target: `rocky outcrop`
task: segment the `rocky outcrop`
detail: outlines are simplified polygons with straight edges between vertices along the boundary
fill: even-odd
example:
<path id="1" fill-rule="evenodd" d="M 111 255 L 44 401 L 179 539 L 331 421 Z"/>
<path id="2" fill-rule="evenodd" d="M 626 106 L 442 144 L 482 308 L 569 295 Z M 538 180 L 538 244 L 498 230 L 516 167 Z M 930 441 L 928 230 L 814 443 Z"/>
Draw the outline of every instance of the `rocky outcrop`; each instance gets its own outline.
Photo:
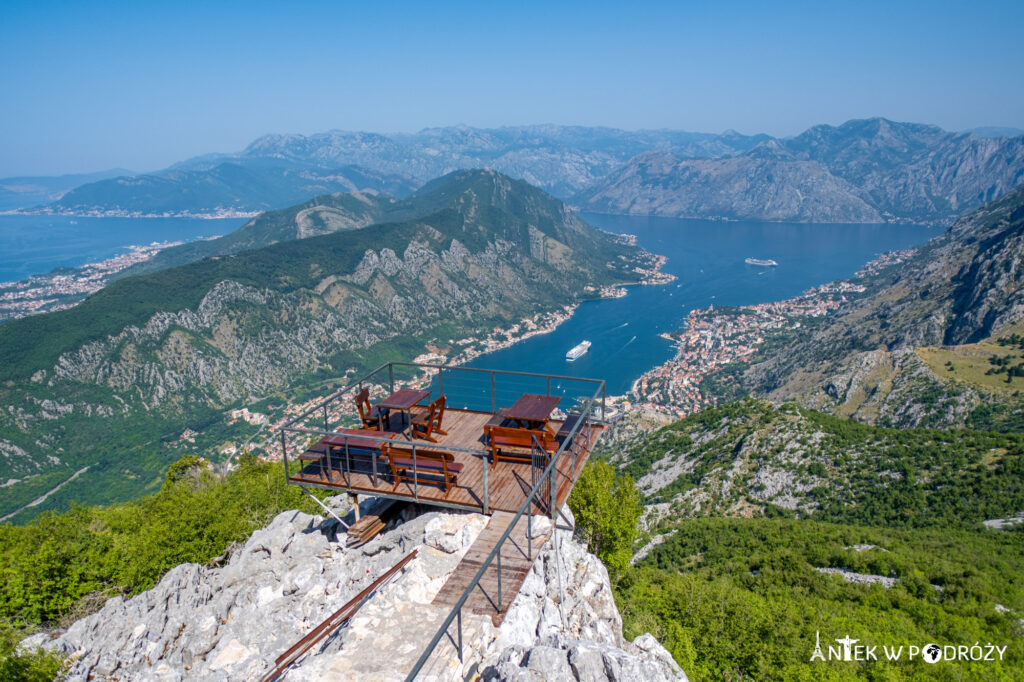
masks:
<path id="1" fill-rule="evenodd" d="M 407 510 L 391 529 L 361 548 L 351 549 L 338 540 L 339 524 L 295 511 L 282 513 L 233 552 L 223 568 L 184 564 L 173 569 L 152 589 L 129 599 L 113 598 L 98 612 L 80 620 L 54 639 L 37 636 L 23 645 L 55 649 L 70 657 L 69 680 L 213 680 L 256 679 L 270 669 L 275 658 L 413 549 L 419 553 L 394 580 L 379 589 L 340 630 L 304 656 L 285 675 L 286 680 L 402 680 L 449 612 L 430 603 L 488 521 L 483 515 L 429 512 L 417 516 Z M 559 553 L 547 543 L 500 627 L 494 628 L 489 617 L 464 614 L 465 662 L 461 664 L 450 642 L 441 641 L 420 677 L 425 680 L 459 680 L 475 664 L 486 679 L 649 680 L 686 680 L 669 654 L 649 635 L 625 642 L 605 568 L 564 530 L 558 531 Z M 335 497 L 329 501 L 341 514 L 345 506 Z M 546 661 L 549 666 L 537 677 L 537 666 Z"/>
<path id="2" fill-rule="evenodd" d="M 814 161 L 780 161 L 744 156 L 721 159 L 682 159 L 669 152 L 657 151 L 641 155 L 574 199 L 586 210 L 612 213 L 710 219 L 750 219 L 818 223 L 851 222 L 865 223 L 884 222 L 881 214 L 861 197 L 855 186 L 831 174 L 825 166 Z"/>
<path id="3" fill-rule="evenodd" d="M 479 666 L 483 681 L 512 680 L 524 682 L 559 680 L 590 682 L 686 680 L 686 676 L 668 652 L 648 633 L 629 642 L 623 638 L 621 618 L 615 604 L 605 567 L 565 530 L 558 530 L 559 552 L 548 542 L 528 576 Z"/>
<path id="4" fill-rule="evenodd" d="M 1019 255 L 1024 251 L 1024 190 L 1020 190 L 958 221 L 949 231 L 926 245 L 911 259 L 867 280 L 868 293 L 851 299 L 820 323 L 798 333 L 796 340 L 767 352 L 763 360 L 750 367 L 741 378 L 744 388 L 778 401 L 794 398 L 815 409 L 825 409 L 871 423 L 899 426 L 963 426 L 970 412 L 986 398 L 968 384 L 938 377 L 921 360 L 914 349 L 927 346 L 949 346 L 975 342 L 997 334 L 1024 319 L 1024 276 Z"/>

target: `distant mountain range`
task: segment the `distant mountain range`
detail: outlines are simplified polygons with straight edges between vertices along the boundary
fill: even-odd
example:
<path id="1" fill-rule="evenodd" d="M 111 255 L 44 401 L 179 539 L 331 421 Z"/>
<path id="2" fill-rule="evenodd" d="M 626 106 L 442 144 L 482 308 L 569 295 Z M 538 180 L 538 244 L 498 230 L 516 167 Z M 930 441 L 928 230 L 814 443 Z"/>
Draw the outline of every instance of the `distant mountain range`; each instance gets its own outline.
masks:
<path id="1" fill-rule="evenodd" d="M 89 184 L 46 206 L 44 211 L 69 214 L 214 215 L 280 208 L 329 192 L 363 191 L 401 197 L 430 180 L 455 170 L 487 167 L 531 183 L 563 198 L 589 185 L 638 154 L 656 148 L 698 158 L 715 158 L 743 152 L 771 138 L 766 135 L 744 135 L 731 131 L 715 134 L 668 131 L 625 131 L 608 128 L 573 127 L 548 125 L 486 129 L 455 127 L 427 129 L 415 134 L 384 134 L 336 131 L 312 135 L 269 135 L 258 139 L 241 152 L 233 154 L 213 154 L 186 160 L 160 172 Z"/>
<path id="2" fill-rule="evenodd" d="M 463 127 L 431 128 L 412 135 L 335 131 L 312 135 L 270 135 L 257 139 L 240 153 L 207 155 L 190 159 L 157 173 L 103 179 L 76 187 L 32 211 L 82 215 L 128 215 L 221 216 L 247 214 L 286 207 L 322 194 L 353 191 L 403 197 L 430 180 L 458 169 L 489 168 L 524 180 L 589 211 L 694 218 L 822 222 L 915 222 L 947 224 L 963 213 L 999 197 L 1024 182 L 1024 138 L 1010 129 L 984 129 L 956 134 L 931 126 L 876 118 L 814 127 L 795 137 L 782 139 L 727 131 L 719 134 L 666 131 L 625 131 L 600 127 L 532 126 L 485 129 Z"/>
<path id="3" fill-rule="evenodd" d="M 43 212 L 95 215 L 159 216 L 171 215 L 226 216 L 264 211 L 294 204 L 322 194 L 365 191 L 404 197 L 421 184 L 407 177 L 379 173 L 352 165 L 333 168 L 318 168 L 296 163 L 253 159 L 218 163 L 208 168 L 190 170 L 178 168 L 160 173 L 112 178 L 83 185 L 66 193 L 57 201 L 44 208 Z"/>
<path id="4" fill-rule="evenodd" d="M 597 212 L 668 216 L 673 217 L 818 222 L 895 222 L 948 223 L 966 211 L 977 208 L 1019 186 L 1024 180 L 1024 137 L 998 138 L 965 133 L 950 133 L 933 126 L 869 119 L 848 122 L 840 126 L 818 125 L 793 138 L 767 140 L 740 154 L 720 159 L 690 159 L 665 150 L 640 155 L 571 199 L 582 209 Z"/>
<path id="5" fill-rule="evenodd" d="M 211 425 L 222 430 L 208 446 L 213 450 L 227 438 L 224 409 L 345 376 L 347 371 L 379 365 L 380 358 L 411 360 L 431 343 L 437 345 L 507 327 L 533 314 L 552 312 L 581 299 L 589 286 L 638 281 L 634 268 L 647 260 L 640 250 L 586 224 L 559 201 L 540 190 L 492 171 L 461 171 L 433 181 L 405 200 L 351 195 L 328 196 L 281 211 L 267 213 L 220 242 L 211 257 L 114 282 L 71 309 L 6 322 L 0 342 L 0 481 L 5 481 L 0 513 L 3 517 L 64 481 L 68 483 L 27 515 L 70 501 L 101 502 L 136 497 L 161 481 L 165 467 L 182 455 L 181 435 L 187 427 L 207 438 Z"/>
<path id="6" fill-rule="evenodd" d="M 57 200 L 69 191 L 84 184 L 112 178 L 132 176 L 133 172 L 123 169 L 113 169 L 94 173 L 72 174 L 57 176 L 25 176 L 0 179 L 0 211 L 34 206 Z"/>
<path id="7" fill-rule="evenodd" d="M 463 126 L 427 129 L 416 134 L 384 135 L 335 131 L 306 137 L 294 135 L 273 135 L 259 138 L 242 153 L 249 157 L 268 157 L 323 164 L 347 162 L 389 172 L 406 174 L 424 181 L 459 168 L 487 167 L 524 180 L 558 196 L 566 196 L 588 186 L 633 156 L 652 149 L 665 149 L 684 156 L 700 158 L 715 158 L 743 152 L 771 138 L 766 135 L 743 135 L 731 130 L 721 134 L 696 133 L 679 131 L 626 131 L 609 128 L 544 125 L 490 129 L 477 129 Z"/>

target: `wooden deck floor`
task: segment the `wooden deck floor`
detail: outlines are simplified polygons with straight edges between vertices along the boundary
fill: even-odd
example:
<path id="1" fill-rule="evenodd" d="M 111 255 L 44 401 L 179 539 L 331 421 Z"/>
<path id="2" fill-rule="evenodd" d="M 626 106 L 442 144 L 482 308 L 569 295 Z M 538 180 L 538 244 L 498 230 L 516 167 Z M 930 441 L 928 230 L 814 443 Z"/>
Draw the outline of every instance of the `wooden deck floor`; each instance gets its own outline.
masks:
<path id="1" fill-rule="evenodd" d="M 532 538 L 532 559 L 529 555 L 529 545 L 527 536 L 528 520 L 524 514 L 500 550 L 501 562 L 501 590 L 499 602 L 497 558 L 491 563 L 481 580 L 462 607 L 472 613 L 491 616 L 494 626 L 499 626 L 534 562 L 540 547 L 549 539 L 550 533 Z M 515 514 L 507 512 L 494 512 L 487 527 L 482 531 L 433 601 L 433 605 L 448 608 L 454 607 L 513 519 Z"/>
<path id="2" fill-rule="evenodd" d="M 407 482 L 393 485 L 386 458 L 353 457 L 346 463 L 343 456 L 334 455 L 329 463 L 324 459 L 306 464 L 301 471 L 289 476 L 292 482 L 324 488 L 402 499 L 412 499 L 424 504 L 435 504 L 482 510 L 484 501 L 484 467 L 491 454 L 482 430 L 492 415 L 485 412 L 450 409 L 445 412 L 444 425 L 447 435 L 440 436 L 437 445 L 417 439 L 418 446 L 442 450 L 447 446 L 477 449 L 478 453 L 451 451 L 456 461 L 464 465 L 456 485 L 446 495 L 443 486 L 424 476 L 417 487 Z M 542 473 L 547 463 L 539 460 L 534 467 L 528 461 L 518 462 L 501 461 L 488 472 L 489 506 L 491 511 L 517 512 L 534 484 L 535 477 Z M 578 477 L 604 427 L 590 424 L 590 448 L 577 448 L 575 467 L 567 450 L 559 460 L 557 506 L 564 504 L 573 483 Z M 410 436 L 402 419 L 395 417 L 388 437 L 409 440 Z M 587 439 L 580 429 L 575 437 L 582 443 Z M 548 513 L 547 507 L 537 509 L 537 513 Z M 557 428 L 561 423 L 553 420 L 552 426 Z"/>

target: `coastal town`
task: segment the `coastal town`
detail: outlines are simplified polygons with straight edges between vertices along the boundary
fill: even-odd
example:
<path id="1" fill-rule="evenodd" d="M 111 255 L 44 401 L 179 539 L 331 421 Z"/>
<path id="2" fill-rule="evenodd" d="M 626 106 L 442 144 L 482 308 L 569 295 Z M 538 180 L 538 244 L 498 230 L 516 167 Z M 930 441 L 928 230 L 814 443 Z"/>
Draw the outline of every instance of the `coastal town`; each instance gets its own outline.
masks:
<path id="1" fill-rule="evenodd" d="M 230 208 L 219 208 L 209 211 L 165 211 L 159 212 L 118 209 L 87 209 L 79 207 L 72 209 L 68 209 L 55 205 L 45 205 L 40 207 L 18 209 L 4 212 L 0 215 L 53 215 L 69 217 L 96 218 L 132 218 L 136 219 L 161 218 L 179 218 L 213 220 L 241 218 L 248 219 L 260 215 L 263 211 L 255 210 L 242 210 Z"/>
<path id="2" fill-rule="evenodd" d="M 70 308 L 88 296 L 104 287 L 114 275 L 132 266 L 149 260 L 162 250 L 183 243 L 179 241 L 154 242 L 144 246 L 127 246 L 128 252 L 94 263 L 89 263 L 78 268 L 62 268 L 47 274 L 31 276 L 25 280 L 13 282 L 0 282 L 0 323 L 34 314 Z"/>
<path id="3" fill-rule="evenodd" d="M 889 267 L 900 264 L 908 260 L 919 251 L 915 248 L 910 249 L 896 250 L 887 252 L 866 264 L 863 268 L 856 273 L 856 278 L 864 278 L 872 276 Z"/>
<path id="4" fill-rule="evenodd" d="M 641 420 L 663 422 L 697 412 L 716 401 L 702 390 L 702 382 L 734 364 L 751 362 L 768 335 L 775 330 L 797 330 L 808 320 L 826 315 L 835 310 L 851 296 L 864 292 L 866 287 L 856 281 L 909 259 L 916 251 L 910 249 L 885 253 L 866 264 L 853 280 L 840 280 L 812 288 L 791 299 L 738 307 L 712 307 L 691 311 L 679 333 L 662 335 L 676 343 L 677 350 L 673 360 L 650 370 L 635 381 L 630 392 L 624 395 L 608 397 L 609 414 L 625 415 L 623 428 L 629 431 L 629 424 Z M 448 340 L 445 345 L 428 344 L 424 352 L 414 359 L 415 363 L 461 365 L 483 354 L 502 349 L 538 334 L 548 333 L 570 317 L 577 308 L 573 305 L 518 322 L 506 328 L 496 327 L 484 336 Z M 280 459 L 280 425 L 318 404 L 320 396 L 307 401 L 279 405 L 272 416 L 238 411 L 232 411 L 231 420 L 259 426 L 257 434 L 244 442 L 227 442 L 221 448 L 221 455 L 233 455 L 244 450 L 268 459 Z M 327 416 L 331 425 L 358 423 L 355 408 L 347 401 L 336 402 Z M 665 260 L 653 255 L 650 270 L 644 270 L 642 284 L 671 282 L 675 277 L 660 270 Z M 435 374 L 427 369 L 405 384 L 411 387 L 427 387 Z M 306 436 L 290 433 L 286 438 L 290 451 L 305 445 Z M 626 295 L 622 287 L 604 287 L 599 292 L 604 297 Z M 383 385 L 370 387 L 374 394 L 384 396 Z M 351 369 L 346 378 L 355 377 Z"/>
<path id="5" fill-rule="evenodd" d="M 840 281 L 813 288 L 792 299 L 735 308 L 710 308 L 691 311 L 682 330 L 674 335 L 664 335 L 677 342 L 677 354 L 672 360 L 649 371 L 634 382 L 631 393 L 633 409 L 663 414 L 667 417 L 678 418 L 691 414 L 714 402 L 702 392 L 701 383 L 709 375 L 732 363 L 750 362 L 770 330 L 796 329 L 803 325 L 801 319 L 819 317 L 839 307 L 849 294 L 864 292 L 864 286 L 850 282 Z"/>
<path id="6" fill-rule="evenodd" d="M 691 311 L 681 331 L 664 337 L 677 343 L 677 353 L 672 360 L 649 371 L 635 381 L 629 395 L 616 397 L 614 402 L 634 415 L 643 414 L 650 418 L 661 419 L 681 418 L 714 403 L 714 398 L 706 395 L 700 386 L 705 379 L 733 363 L 746 363 L 752 360 L 769 332 L 781 329 L 799 329 L 805 319 L 823 316 L 836 309 L 852 294 L 862 293 L 866 287 L 853 281 L 840 280 L 813 288 L 792 299 L 733 308 L 710 308 Z M 868 263 L 856 274 L 855 279 L 864 279 L 908 260 L 917 253 L 917 249 L 887 251 Z"/>

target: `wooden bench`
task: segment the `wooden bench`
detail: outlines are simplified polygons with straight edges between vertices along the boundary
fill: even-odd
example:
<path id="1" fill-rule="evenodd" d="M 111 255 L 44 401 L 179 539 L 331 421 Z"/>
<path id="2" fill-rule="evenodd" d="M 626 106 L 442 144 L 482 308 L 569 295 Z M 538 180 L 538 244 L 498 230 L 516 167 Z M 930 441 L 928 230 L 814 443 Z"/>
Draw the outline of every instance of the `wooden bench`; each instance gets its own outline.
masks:
<path id="1" fill-rule="evenodd" d="M 330 479 L 333 482 L 333 461 L 336 459 L 341 467 L 341 474 L 351 474 L 347 467 L 354 461 L 370 464 L 371 474 L 376 486 L 377 467 L 376 459 L 384 454 L 382 450 L 383 443 L 378 438 L 390 435 L 373 429 L 360 429 L 338 428 L 335 435 L 326 438 L 317 445 L 325 445 L 330 446 L 332 457 L 328 465 L 332 471 Z"/>
<path id="2" fill-rule="evenodd" d="M 547 455 L 556 451 L 558 446 L 555 435 L 545 429 L 537 430 L 514 427 L 498 426 L 491 426 L 488 430 L 492 454 L 492 466 L 496 465 L 500 459 L 513 460 L 532 460 L 532 455 L 535 439 Z"/>
<path id="3" fill-rule="evenodd" d="M 507 414 L 510 408 L 502 407 L 498 408 L 497 412 L 484 426 L 484 432 L 489 438 L 490 434 L 490 430 L 494 427 L 506 426 L 508 421 Z"/>
<path id="4" fill-rule="evenodd" d="M 452 453 L 436 450 L 416 447 L 414 459 L 412 448 L 397 447 L 389 444 L 383 447 L 389 461 L 395 488 L 403 481 L 440 484 L 444 487 L 446 498 L 450 491 L 457 483 L 458 474 L 462 471 L 464 464 L 455 462 Z"/>
<path id="5" fill-rule="evenodd" d="M 325 461 L 328 468 L 331 464 L 327 458 L 328 452 L 327 446 L 321 441 L 312 445 L 298 456 L 298 460 L 302 462 L 316 462 L 320 463 L 320 477 L 324 479 L 325 467 Z"/>
<path id="6" fill-rule="evenodd" d="M 573 427 L 583 418 L 583 415 L 578 413 L 568 413 L 557 431 L 557 435 L 560 437 L 568 436 Z"/>

